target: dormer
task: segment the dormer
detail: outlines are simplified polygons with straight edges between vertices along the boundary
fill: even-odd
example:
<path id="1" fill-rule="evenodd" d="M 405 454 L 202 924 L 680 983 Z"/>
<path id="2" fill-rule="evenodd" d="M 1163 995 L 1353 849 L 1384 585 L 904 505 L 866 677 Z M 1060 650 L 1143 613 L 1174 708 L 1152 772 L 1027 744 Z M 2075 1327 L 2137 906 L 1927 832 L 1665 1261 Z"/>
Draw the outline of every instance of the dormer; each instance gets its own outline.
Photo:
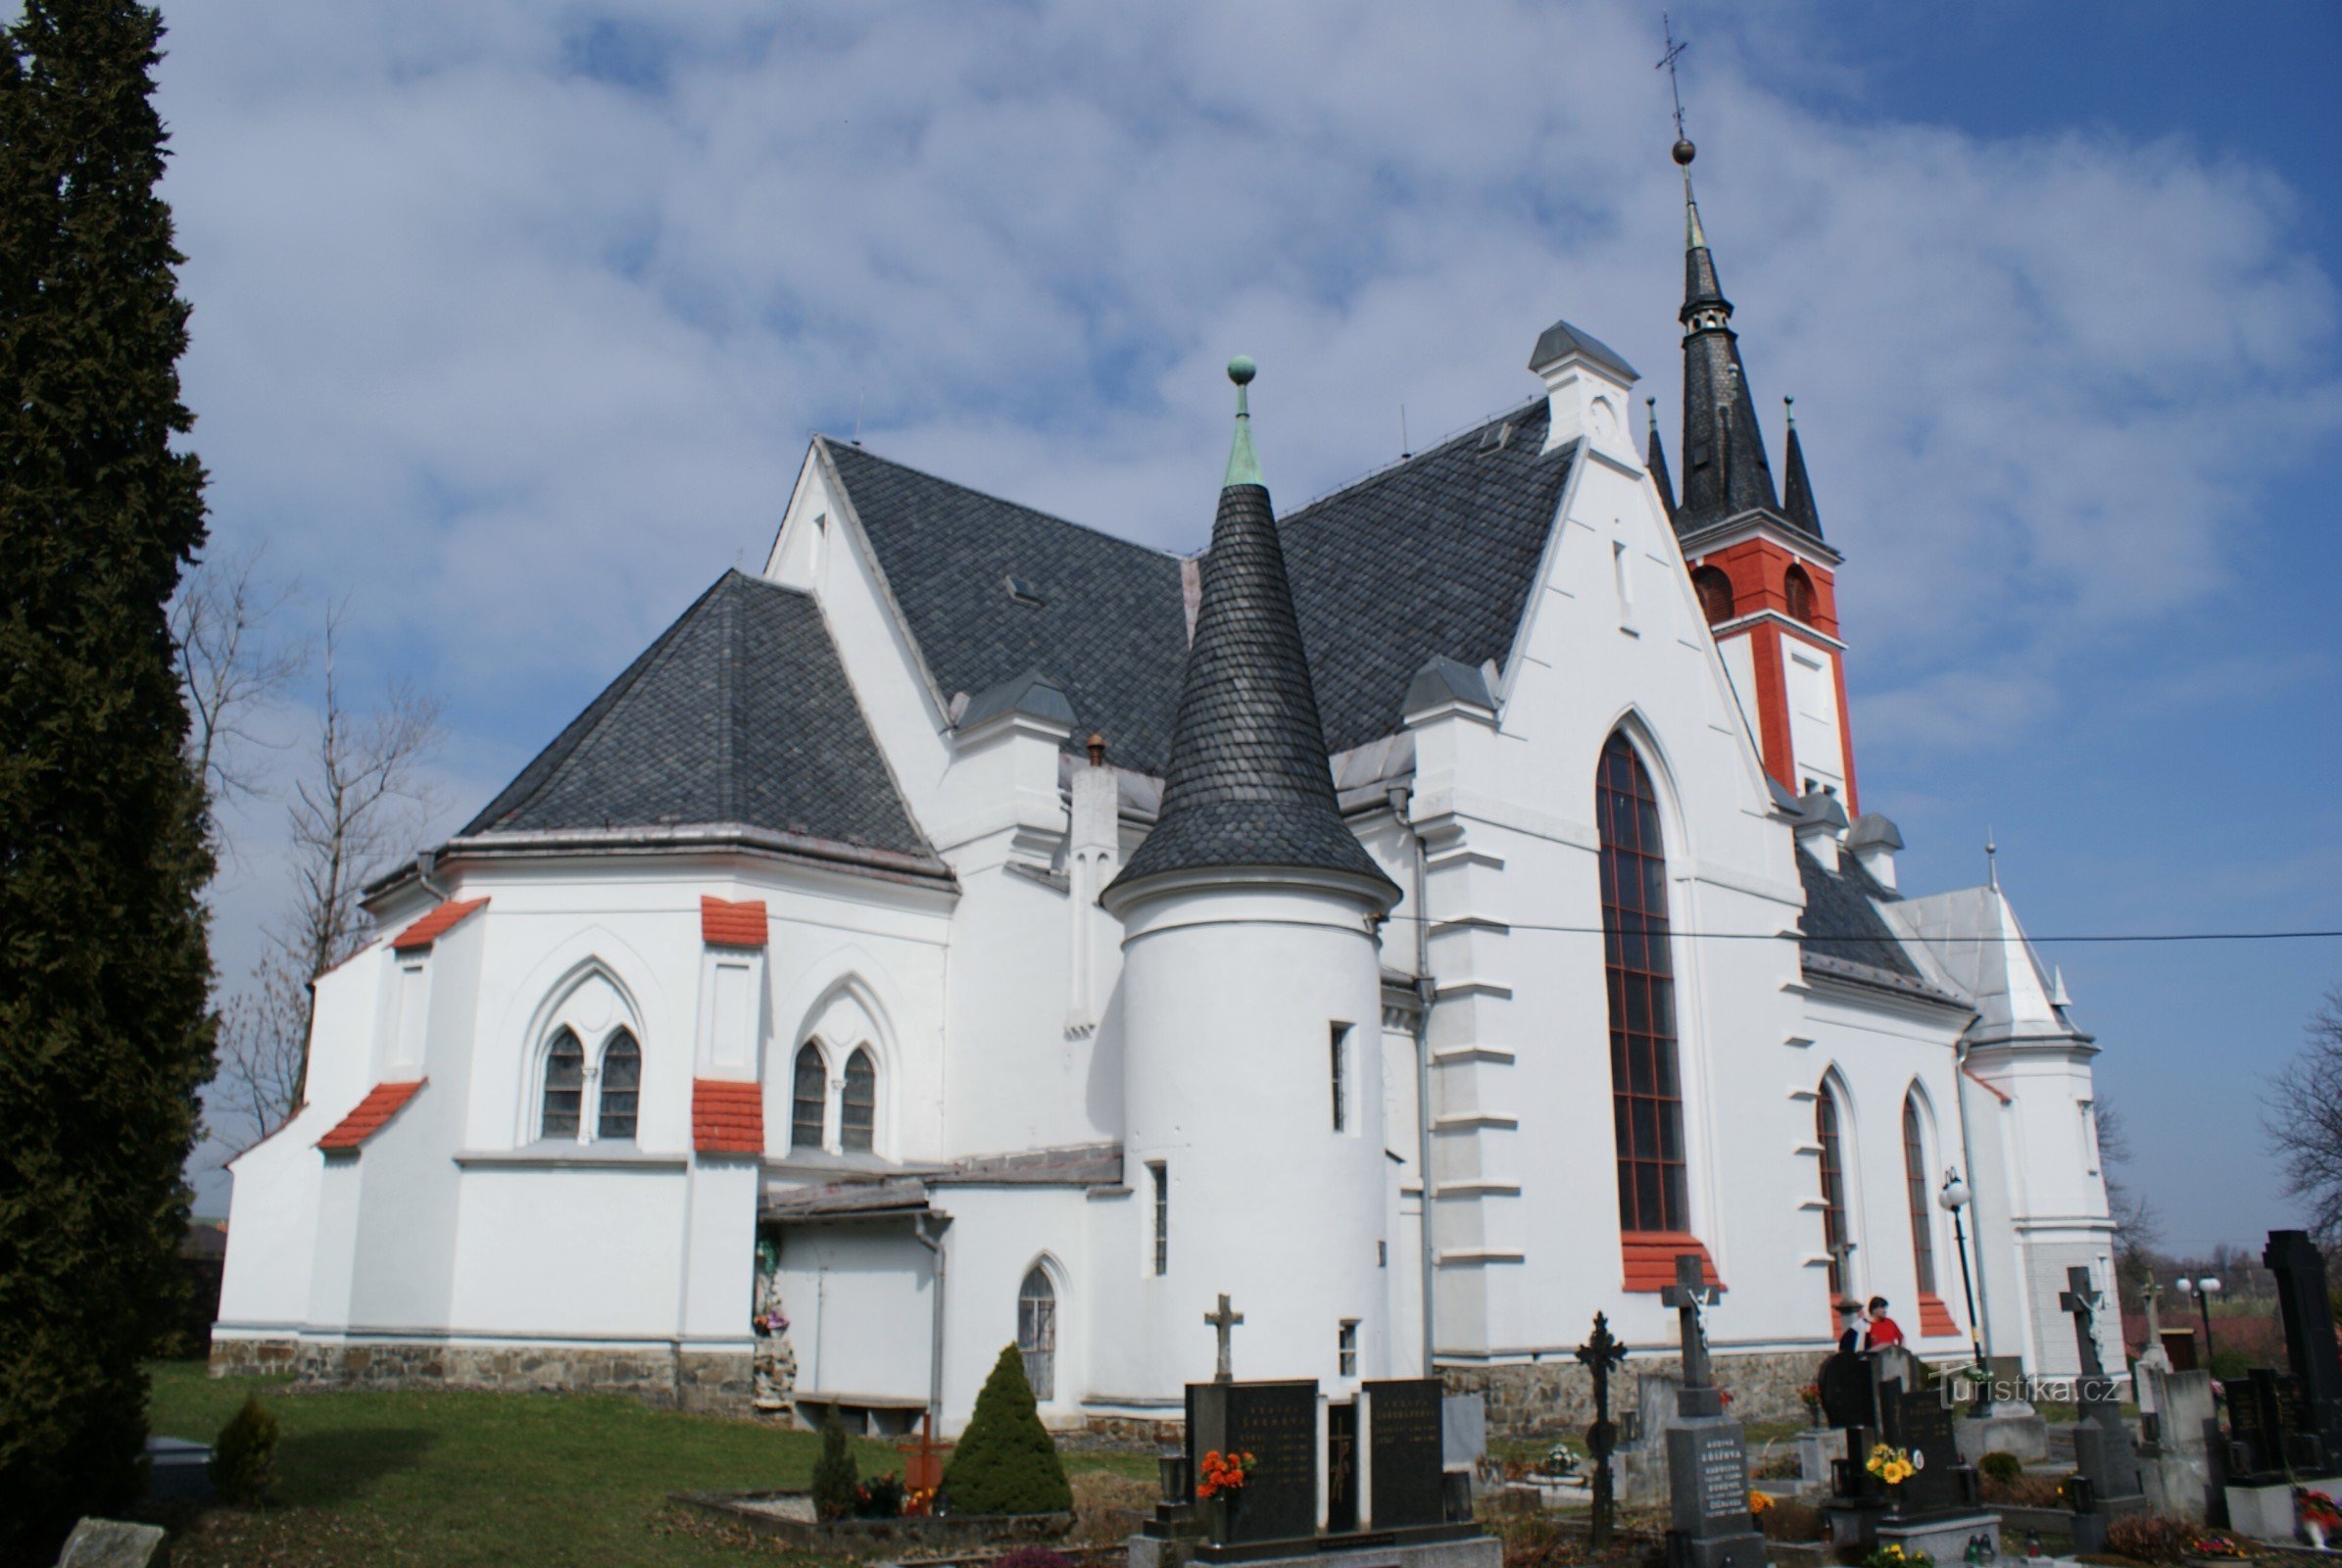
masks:
<path id="1" fill-rule="evenodd" d="M 1556 321 L 1539 336 L 1528 367 L 1546 384 L 1550 412 L 1545 452 L 1583 438 L 1594 449 L 1633 470 L 1639 470 L 1642 461 L 1630 428 L 1631 392 L 1639 374 L 1610 348 L 1565 321 Z"/>

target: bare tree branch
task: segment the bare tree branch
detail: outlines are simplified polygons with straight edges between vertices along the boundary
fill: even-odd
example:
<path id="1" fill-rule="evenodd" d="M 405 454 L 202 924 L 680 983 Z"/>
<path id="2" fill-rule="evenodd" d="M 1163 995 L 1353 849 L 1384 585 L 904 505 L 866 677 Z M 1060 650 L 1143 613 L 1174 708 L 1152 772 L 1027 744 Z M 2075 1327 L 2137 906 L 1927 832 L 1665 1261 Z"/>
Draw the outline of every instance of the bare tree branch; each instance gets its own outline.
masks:
<path id="1" fill-rule="evenodd" d="M 209 830 L 217 841 L 217 812 L 227 801 L 260 793 L 259 773 L 250 749 L 267 745 L 248 727 L 257 710 L 285 688 L 305 666 L 309 651 L 301 641 L 276 640 L 270 626 L 295 592 L 295 584 L 268 580 L 261 570 L 262 552 L 256 549 L 240 555 L 206 560 L 185 577 L 170 612 L 175 659 L 191 720 L 186 745 L 188 764 L 204 791 Z"/>
<path id="2" fill-rule="evenodd" d="M 2286 1175 L 2286 1193 L 2305 1201 L 2307 1225 L 2323 1244 L 2342 1242 L 2342 985 L 2329 992 L 2307 1025 L 2304 1046 L 2271 1080 L 2264 1099 L 2264 1125 Z"/>
<path id="3" fill-rule="evenodd" d="M 322 636 L 322 691 L 309 762 L 288 803 L 290 888 L 282 915 L 267 932 L 271 949 L 257 969 L 255 988 L 225 1009 L 220 1054 L 223 1102 L 255 1142 L 290 1117 L 303 1103 L 315 1011 L 314 981 L 364 946 L 371 925 L 359 901 L 366 882 L 406 852 L 435 804 L 423 767 L 441 740 L 438 698 L 396 684 L 378 708 L 356 711 L 345 701 L 338 662 L 342 605 L 329 611 Z"/>

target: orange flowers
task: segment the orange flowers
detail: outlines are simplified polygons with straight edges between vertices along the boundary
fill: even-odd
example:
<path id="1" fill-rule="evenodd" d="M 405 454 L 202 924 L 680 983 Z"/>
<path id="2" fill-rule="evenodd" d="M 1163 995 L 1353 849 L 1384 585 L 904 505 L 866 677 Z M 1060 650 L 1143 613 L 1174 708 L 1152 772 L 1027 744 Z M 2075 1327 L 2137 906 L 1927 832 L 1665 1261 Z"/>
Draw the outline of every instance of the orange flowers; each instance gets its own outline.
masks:
<path id="1" fill-rule="evenodd" d="M 1254 1455 L 1248 1452 L 1232 1452 L 1225 1454 L 1216 1449 L 1207 1451 L 1200 1462 L 1200 1476 L 1195 1488 L 1197 1500 L 1207 1500 L 1220 1493 L 1241 1491 L 1245 1483 L 1246 1469 L 1256 1461 Z"/>

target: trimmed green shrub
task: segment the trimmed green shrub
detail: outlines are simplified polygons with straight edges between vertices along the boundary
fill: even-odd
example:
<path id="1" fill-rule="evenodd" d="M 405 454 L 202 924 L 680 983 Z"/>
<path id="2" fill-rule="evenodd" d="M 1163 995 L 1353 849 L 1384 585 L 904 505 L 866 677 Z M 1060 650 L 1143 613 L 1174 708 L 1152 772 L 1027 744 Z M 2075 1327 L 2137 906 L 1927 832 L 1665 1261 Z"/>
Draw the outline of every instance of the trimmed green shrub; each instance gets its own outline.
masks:
<path id="1" fill-rule="evenodd" d="M 858 1473 L 849 1446 L 848 1436 L 833 1407 L 821 1427 L 822 1447 L 811 1477 L 811 1497 L 818 1519 L 839 1520 L 854 1512 L 858 1500 Z"/>
<path id="2" fill-rule="evenodd" d="M 1982 1454 L 1977 1463 L 1977 1469 L 1982 1477 L 2002 1485 L 2012 1484 L 2023 1474 L 2024 1466 L 2020 1457 L 2008 1451 L 1994 1450 Z"/>
<path id="3" fill-rule="evenodd" d="M 1007 1514 L 1070 1511 L 1073 1496 L 1051 1438 L 1043 1425 L 1015 1345 L 1005 1346 L 978 1396 L 968 1427 L 960 1437 L 942 1483 L 941 1498 L 948 1511 L 962 1514 Z"/>
<path id="4" fill-rule="evenodd" d="M 273 1466 L 280 1434 L 279 1420 L 255 1395 L 248 1397 L 216 1437 L 208 1471 L 215 1491 L 224 1502 L 249 1505 L 264 1502 L 273 1481 Z"/>
<path id="5" fill-rule="evenodd" d="M 889 1472 L 857 1486 L 854 1512 L 855 1517 L 865 1519 L 893 1519 L 902 1517 L 906 1491 L 899 1473 Z"/>

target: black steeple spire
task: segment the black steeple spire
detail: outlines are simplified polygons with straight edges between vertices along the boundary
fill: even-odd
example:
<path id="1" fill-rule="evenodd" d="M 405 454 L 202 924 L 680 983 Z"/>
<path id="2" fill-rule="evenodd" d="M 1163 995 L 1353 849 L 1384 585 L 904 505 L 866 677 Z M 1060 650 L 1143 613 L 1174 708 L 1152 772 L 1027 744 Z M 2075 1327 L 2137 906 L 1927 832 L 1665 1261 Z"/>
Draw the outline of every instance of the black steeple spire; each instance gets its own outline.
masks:
<path id="1" fill-rule="evenodd" d="M 1819 540 L 1823 534 L 1813 491 L 1802 450 L 1801 441 L 1794 421 L 1793 399 L 1784 398 L 1787 420 L 1787 429 L 1782 509 L 1786 520 L 1793 526 Z"/>
<path id="2" fill-rule="evenodd" d="M 1280 870 L 1342 878 L 1387 910 L 1399 895 L 1342 819 L 1270 500 L 1252 445 L 1244 387 L 1256 374 L 1252 361 L 1239 357 L 1228 369 L 1238 388 L 1238 424 L 1208 552 L 1202 560 L 1200 600 L 1185 671 L 1157 823 L 1107 891 L 1109 906 L 1139 883 L 1176 872 Z"/>
<path id="3" fill-rule="evenodd" d="M 1680 318 L 1684 326 L 1684 411 L 1683 452 L 1685 470 L 1677 517 L 1678 531 L 1688 532 L 1750 510 L 1779 511 L 1776 489 L 1731 322 L 1732 307 L 1723 292 L 1691 188 L 1689 167 L 1696 150 L 1688 139 L 1678 139 L 1673 157 L 1683 170 L 1686 215 L 1686 289 Z"/>
<path id="4" fill-rule="evenodd" d="M 1646 466 L 1671 519 L 1675 516 L 1677 505 L 1656 416 L 1656 397 L 1646 397 L 1646 411 L 1648 424 Z"/>

